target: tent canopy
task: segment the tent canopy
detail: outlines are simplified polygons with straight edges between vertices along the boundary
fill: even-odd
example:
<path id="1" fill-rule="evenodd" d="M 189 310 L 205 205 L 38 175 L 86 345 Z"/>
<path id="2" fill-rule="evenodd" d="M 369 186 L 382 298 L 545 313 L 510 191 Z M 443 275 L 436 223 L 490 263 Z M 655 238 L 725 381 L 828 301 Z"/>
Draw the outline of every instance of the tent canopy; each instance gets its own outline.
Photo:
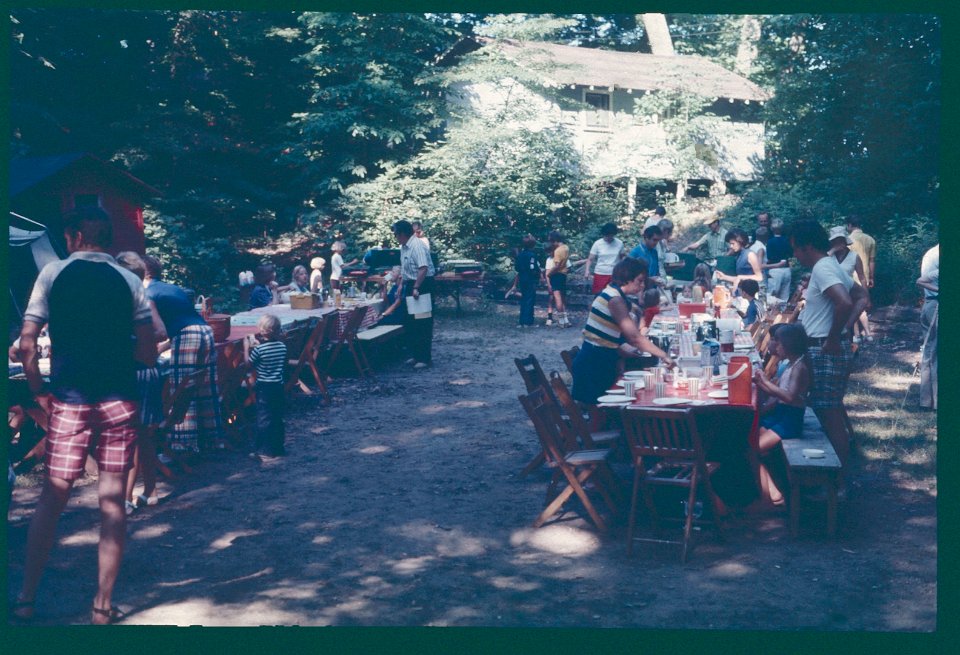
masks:
<path id="1" fill-rule="evenodd" d="M 19 215 L 11 212 L 11 222 L 18 222 L 25 227 L 9 226 L 8 254 L 9 258 L 9 288 L 12 307 L 11 319 L 18 321 L 22 319 L 22 314 L 39 271 L 50 262 L 61 259 L 61 255 L 55 249 L 44 226 Z"/>

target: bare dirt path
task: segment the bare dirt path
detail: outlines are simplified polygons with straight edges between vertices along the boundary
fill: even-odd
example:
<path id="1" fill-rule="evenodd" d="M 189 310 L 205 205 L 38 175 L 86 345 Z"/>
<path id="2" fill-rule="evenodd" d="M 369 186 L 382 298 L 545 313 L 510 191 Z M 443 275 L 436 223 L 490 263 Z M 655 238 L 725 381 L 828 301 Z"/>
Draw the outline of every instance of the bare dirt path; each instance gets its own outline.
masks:
<path id="1" fill-rule="evenodd" d="M 547 370 L 563 368 L 558 352 L 579 342 L 579 329 L 515 329 L 515 307 L 469 305 L 463 318 L 443 311 L 437 321 L 434 368 L 417 373 L 395 362 L 380 369 L 378 384 L 337 381 L 332 407 L 303 396 L 292 401 L 288 419 L 288 458 L 262 465 L 239 453 L 202 464 L 196 473 L 161 487 L 168 500 L 130 518 L 128 549 L 114 601 L 128 613 L 126 624 L 410 626 L 536 626 L 930 631 L 936 628 L 936 517 L 935 434 L 869 439 L 850 471 L 850 494 L 841 508 L 838 539 L 830 541 L 813 529 L 792 540 L 783 516 L 739 520 L 724 544 L 705 534 L 683 567 L 670 551 L 643 550 L 628 560 L 621 525 L 603 538 L 574 513 L 537 531 L 528 527 L 542 505 L 547 478 L 542 472 L 521 480 L 516 474 L 534 452 L 535 437 L 516 398 L 523 388 L 512 359 L 533 352 Z M 38 625 L 86 623 L 93 593 L 97 528 L 94 486 L 88 479 L 75 493 L 59 526 L 59 539 L 38 596 Z M 916 382 L 908 375 L 920 340 L 914 316 L 887 315 L 879 341 L 862 351 L 848 402 L 881 397 L 881 404 L 852 411 L 856 423 L 888 429 L 909 389 L 901 427 L 909 431 L 916 404 Z M 21 579 L 27 520 L 37 497 L 37 486 L 17 486 L 8 524 L 9 585 L 13 591 Z"/>

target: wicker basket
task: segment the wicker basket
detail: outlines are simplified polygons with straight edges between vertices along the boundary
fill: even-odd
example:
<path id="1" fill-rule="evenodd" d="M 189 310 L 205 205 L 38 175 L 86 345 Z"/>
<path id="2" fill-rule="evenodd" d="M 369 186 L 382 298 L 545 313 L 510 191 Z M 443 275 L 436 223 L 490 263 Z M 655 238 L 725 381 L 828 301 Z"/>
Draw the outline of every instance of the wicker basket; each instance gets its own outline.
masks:
<path id="1" fill-rule="evenodd" d="M 226 341 L 229 336 L 231 325 L 230 316 L 225 314 L 210 314 L 205 320 L 212 329 L 215 342 L 221 342 Z"/>
<path id="2" fill-rule="evenodd" d="M 291 309 L 307 309 L 305 310 L 315 309 L 321 306 L 321 300 L 319 294 L 312 294 L 298 295 L 290 295 L 290 301 Z"/>

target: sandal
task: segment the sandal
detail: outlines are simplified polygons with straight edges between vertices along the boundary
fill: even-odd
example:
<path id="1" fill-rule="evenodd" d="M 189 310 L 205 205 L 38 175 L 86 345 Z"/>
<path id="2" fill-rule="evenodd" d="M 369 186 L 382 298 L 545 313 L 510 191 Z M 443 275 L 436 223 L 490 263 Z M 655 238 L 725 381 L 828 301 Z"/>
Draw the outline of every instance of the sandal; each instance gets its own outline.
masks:
<path id="1" fill-rule="evenodd" d="M 115 623 L 118 620 L 125 618 L 126 614 L 116 607 L 112 607 L 108 609 L 104 609 L 93 607 L 92 609 L 91 624 L 96 625 L 107 625 Z M 107 620 L 98 619 L 98 617 L 105 617 Z"/>
<path id="2" fill-rule="evenodd" d="M 11 606 L 11 614 L 13 618 L 23 621 L 28 621 L 34 618 L 35 600 L 18 600 Z"/>

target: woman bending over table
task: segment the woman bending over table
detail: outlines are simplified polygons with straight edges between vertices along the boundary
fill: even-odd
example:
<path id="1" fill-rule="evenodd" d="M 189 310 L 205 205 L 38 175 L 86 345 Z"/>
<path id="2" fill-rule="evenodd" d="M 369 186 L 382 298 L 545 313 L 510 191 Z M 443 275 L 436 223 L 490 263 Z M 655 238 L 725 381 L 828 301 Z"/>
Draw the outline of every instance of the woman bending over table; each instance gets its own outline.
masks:
<path id="1" fill-rule="evenodd" d="M 614 266 L 611 282 L 594 298 L 583 333 L 584 340 L 580 351 L 572 363 L 573 383 L 572 396 L 578 401 L 588 404 L 596 404 L 598 398 L 613 385 L 617 377 L 621 346 L 628 343 L 640 350 L 654 355 L 672 369 L 676 363 L 663 351 L 641 334 L 630 313 L 631 302 L 626 296 L 638 294 L 644 289 L 649 263 L 641 258 L 626 257 Z"/>
<path id="2" fill-rule="evenodd" d="M 768 395 L 768 399 L 761 408 L 760 427 L 756 447 L 762 459 L 779 445 L 782 440 L 802 437 L 806 397 L 812 382 L 812 372 L 806 356 L 807 346 L 807 335 L 801 324 L 787 324 L 778 328 L 770 343 L 774 353 L 787 363 L 777 382 L 771 381 L 760 368 L 756 371 L 754 379 L 759 389 Z M 761 502 L 767 506 L 779 506 L 784 502 L 781 490 L 786 488 L 785 462 L 781 456 L 775 461 L 761 461 L 758 472 L 761 491 Z M 772 470 L 768 468 L 768 464 L 773 464 Z"/>

